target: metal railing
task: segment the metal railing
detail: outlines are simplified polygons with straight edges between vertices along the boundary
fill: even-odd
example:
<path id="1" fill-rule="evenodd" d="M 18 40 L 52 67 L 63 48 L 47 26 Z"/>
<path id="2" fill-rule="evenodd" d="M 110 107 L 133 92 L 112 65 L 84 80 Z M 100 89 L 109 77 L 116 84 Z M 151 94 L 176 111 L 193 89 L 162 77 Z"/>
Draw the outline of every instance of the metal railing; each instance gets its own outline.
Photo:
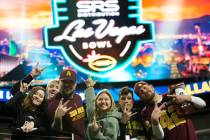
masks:
<path id="1" fill-rule="evenodd" d="M 63 140 L 74 140 L 74 134 L 70 135 L 72 136 L 68 136 L 61 134 L 62 135 L 57 134 L 55 135 L 51 134 L 47 134 L 47 131 L 44 135 L 44 133 L 37 133 L 33 134 L 33 133 L 13 132 L 12 131 L 8 129 L 3 129 L 5 130 L 0 130 L 0 140 L 11 140 L 11 138 L 13 139 L 17 138 L 16 137 L 20 139 L 20 137 L 23 138 L 41 139 L 46 140 L 58 140 L 56 139 Z"/>

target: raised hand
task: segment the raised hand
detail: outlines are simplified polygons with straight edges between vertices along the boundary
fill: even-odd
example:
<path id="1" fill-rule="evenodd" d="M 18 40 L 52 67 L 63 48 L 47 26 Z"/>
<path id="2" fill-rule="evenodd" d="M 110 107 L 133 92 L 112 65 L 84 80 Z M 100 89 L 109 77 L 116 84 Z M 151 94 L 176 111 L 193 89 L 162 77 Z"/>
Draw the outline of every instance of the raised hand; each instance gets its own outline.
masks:
<path id="1" fill-rule="evenodd" d="M 173 102 L 179 104 L 181 104 L 187 102 L 191 102 L 191 96 L 189 95 L 167 95 L 167 97 L 169 97 L 172 101 Z"/>
<path id="2" fill-rule="evenodd" d="M 84 80 L 85 83 L 87 88 L 90 87 L 94 87 L 94 85 L 95 85 L 97 81 L 93 81 L 92 77 L 90 75 L 87 80 Z"/>
<path id="3" fill-rule="evenodd" d="M 125 124 L 129 121 L 131 117 L 137 114 L 137 112 L 133 113 L 132 113 L 130 109 L 128 109 L 127 104 L 125 104 L 122 115 L 121 122 L 121 123 Z"/>
<path id="4" fill-rule="evenodd" d="M 151 115 L 151 118 L 152 124 L 157 125 L 159 123 L 159 119 L 162 114 L 163 110 L 163 109 L 165 106 L 165 104 L 162 104 L 162 105 L 158 107 L 157 103 L 155 103 L 155 106 L 153 111 Z"/>
<path id="5" fill-rule="evenodd" d="M 93 115 L 93 120 L 91 124 L 90 125 L 91 128 L 93 132 L 97 132 L 101 127 L 101 126 L 97 124 L 96 119 L 95 115 L 94 117 Z"/>
<path id="6" fill-rule="evenodd" d="M 28 89 L 28 88 L 30 85 L 30 83 L 28 84 L 22 81 L 20 81 L 20 91 L 21 93 L 25 93 Z"/>
<path id="7" fill-rule="evenodd" d="M 37 62 L 31 73 L 32 78 L 33 77 L 36 77 L 40 75 L 41 73 L 46 67 L 41 68 L 37 65 L 39 65 L 39 62 Z"/>
<path id="8" fill-rule="evenodd" d="M 63 101 L 63 97 L 60 101 L 58 106 L 55 112 L 55 118 L 57 118 L 61 119 L 72 107 L 67 107 L 67 105 L 69 102 L 69 100 L 67 100 L 64 104 Z"/>

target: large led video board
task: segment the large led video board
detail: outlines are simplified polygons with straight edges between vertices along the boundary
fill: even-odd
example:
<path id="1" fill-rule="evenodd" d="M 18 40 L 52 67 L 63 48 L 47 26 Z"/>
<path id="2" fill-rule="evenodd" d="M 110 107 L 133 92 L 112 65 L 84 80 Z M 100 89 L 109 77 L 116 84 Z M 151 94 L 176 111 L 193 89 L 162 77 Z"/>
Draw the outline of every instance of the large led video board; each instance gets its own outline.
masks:
<path id="1" fill-rule="evenodd" d="M 154 26 L 152 22 L 148 22 L 142 21 L 141 17 L 142 11 L 141 13 L 142 8 L 139 0 L 127 0 L 123 1 L 117 0 L 81 0 L 77 1 L 73 0 L 61 0 L 53 1 L 52 6 L 54 25 L 45 27 L 44 30 L 44 35 L 45 47 L 48 49 L 60 49 L 63 55 L 68 62 L 81 72 L 98 77 L 107 77 L 109 74 L 114 72 L 118 69 L 127 67 L 135 58 L 142 43 L 151 42 L 154 40 Z"/>
<path id="2" fill-rule="evenodd" d="M 161 0 L 157 1 L 151 0 L 56 0 L 29 0 L 23 0 L 19 1 L 13 0 L 0 0 L 0 7 L 0 82 L 2 86 L 12 83 L 20 79 L 30 72 L 33 66 L 38 62 L 41 67 L 46 67 L 42 74 L 35 80 L 35 84 L 46 84 L 50 80 L 57 78 L 62 70 L 68 67 L 75 69 L 78 73 L 78 83 L 82 82 L 81 77 L 86 78 L 89 73 L 100 82 L 124 82 L 144 80 L 158 80 L 200 77 L 209 77 L 210 73 L 210 6 L 208 1 L 197 1 L 193 0 L 181 1 L 177 1 Z"/>

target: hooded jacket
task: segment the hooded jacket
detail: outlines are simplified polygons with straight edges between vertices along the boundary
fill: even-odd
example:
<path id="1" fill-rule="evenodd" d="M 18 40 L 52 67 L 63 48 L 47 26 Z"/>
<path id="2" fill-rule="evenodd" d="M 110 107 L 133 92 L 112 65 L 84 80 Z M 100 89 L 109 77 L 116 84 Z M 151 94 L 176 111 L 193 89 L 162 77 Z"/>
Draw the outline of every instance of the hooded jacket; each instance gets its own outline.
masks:
<path id="1" fill-rule="evenodd" d="M 88 122 L 89 122 L 87 129 L 87 136 L 89 140 L 116 140 L 120 133 L 119 122 L 120 119 L 122 114 L 116 110 L 116 109 L 105 112 L 101 112 L 99 113 L 101 114 L 96 116 L 96 120 L 99 126 L 101 126 L 101 128 L 96 132 L 92 131 L 90 124 L 92 123 L 93 117 L 97 109 L 96 106 L 95 107 L 97 97 L 105 90 L 100 91 L 96 97 L 95 95 L 94 88 L 90 87 L 85 90 L 86 100 L 86 105 Z M 111 95 L 110 96 L 112 101 L 112 109 L 114 101 L 112 98 L 111 94 L 106 90 L 107 93 Z"/>

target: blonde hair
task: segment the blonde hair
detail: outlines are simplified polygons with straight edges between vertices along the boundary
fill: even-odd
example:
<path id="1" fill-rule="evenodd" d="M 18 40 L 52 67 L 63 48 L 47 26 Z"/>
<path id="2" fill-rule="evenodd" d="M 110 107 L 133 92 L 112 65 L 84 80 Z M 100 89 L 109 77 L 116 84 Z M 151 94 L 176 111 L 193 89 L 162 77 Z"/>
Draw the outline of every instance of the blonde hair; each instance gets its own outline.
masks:
<path id="1" fill-rule="evenodd" d="M 46 87 L 47 90 L 49 86 L 54 83 L 59 83 L 59 80 L 58 79 L 54 79 L 54 80 L 49 81 Z"/>
<path id="2" fill-rule="evenodd" d="M 104 89 L 100 91 L 99 91 L 96 97 L 95 102 L 95 113 L 96 117 L 102 116 L 101 115 L 105 112 L 101 112 L 98 107 L 97 105 L 97 101 L 99 96 L 104 93 L 108 95 L 110 97 L 111 103 L 111 107 L 106 111 L 112 111 L 116 110 L 116 106 L 113 98 L 111 94 L 108 89 Z"/>

